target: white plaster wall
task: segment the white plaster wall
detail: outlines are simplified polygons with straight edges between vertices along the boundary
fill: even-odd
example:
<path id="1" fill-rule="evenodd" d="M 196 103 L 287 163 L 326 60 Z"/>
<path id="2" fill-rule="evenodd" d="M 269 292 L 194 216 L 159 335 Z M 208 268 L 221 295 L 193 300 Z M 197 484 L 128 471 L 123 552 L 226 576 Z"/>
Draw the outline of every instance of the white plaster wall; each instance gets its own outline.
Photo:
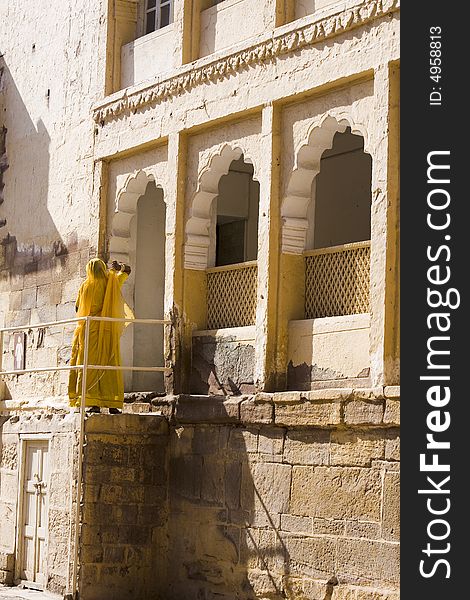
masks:
<path id="1" fill-rule="evenodd" d="M 106 3 L 87 0 L 78 3 L 72 0 L 60 2 L 60 13 L 56 3 L 39 3 L 32 0 L 20 2 L 2 2 L 0 18 L 1 51 L 5 65 L 4 83 L 5 105 L 4 121 L 7 128 L 7 151 L 9 167 L 5 174 L 5 201 L 0 211 L 8 223 L 1 233 L 2 237 L 8 233 L 16 237 L 20 253 L 39 255 L 48 251 L 52 243 L 59 240 L 71 249 L 82 243 L 97 243 L 89 234 L 96 231 L 97 207 L 92 206 L 93 166 L 93 127 L 90 121 L 90 107 L 101 98 L 104 90 L 105 22 Z"/>
<path id="2" fill-rule="evenodd" d="M 357 377 L 365 369 L 370 368 L 369 347 L 370 316 L 366 314 L 306 320 L 291 321 L 289 325 L 288 360 L 295 367 L 302 364 L 311 365 L 326 373 L 331 373 L 331 379 L 340 378 Z"/>
<path id="3" fill-rule="evenodd" d="M 252 37 L 264 31 L 264 3 L 257 0 L 227 0 L 201 12 L 200 57 L 211 54 L 226 47 L 236 44 L 241 41 Z"/>
<path id="4" fill-rule="evenodd" d="M 171 70 L 176 66 L 176 56 L 175 54 L 177 46 L 175 38 L 175 31 L 174 24 L 171 24 L 166 27 L 139 38 L 123 46 L 121 50 L 121 87 L 125 88 L 141 82 Z"/>
<path id="5" fill-rule="evenodd" d="M 308 93 L 314 100 L 303 105 L 295 134 L 301 142 L 307 128 L 329 111 L 339 114 L 365 115 L 374 137 L 373 151 L 380 146 L 382 160 L 375 164 L 375 188 L 385 189 L 387 130 L 385 105 L 388 62 L 399 57 L 399 14 L 382 16 L 375 21 L 275 59 L 264 60 L 246 67 L 243 59 L 236 71 L 223 75 L 224 62 L 216 62 L 210 69 L 221 77 L 209 75 L 183 92 L 173 93 L 171 81 L 163 83 L 170 91 L 157 102 L 140 107 L 135 96 L 136 106 L 114 118 L 100 117 L 93 142 L 93 124 L 90 119 L 91 96 L 97 102 L 100 95 L 93 96 L 100 75 L 99 66 L 103 62 L 104 26 L 97 28 L 96 6 L 87 0 L 78 7 L 69 2 L 64 5 L 64 14 L 71 14 L 70 45 L 63 25 L 59 24 L 61 35 L 47 46 L 51 56 L 43 55 L 33 66 L 37 75 L 33 83 L 27 81 L 28 75 L 19 72 L 30 57 L 25 51 L 35 31 L 46 31 L 35 25 L 45 23 L 39 18 L 46 12 L 48 21 L 55 22 L 56 18 L 48 7 L 35 8 L 33 2 L 1 4 L 0 26 L 2 43 L 6 39 L 2 26 L 12 20 L 26 26 L 27 35 L 21 36 L 9 26 L 6 59 L 8 65 L 16 64 L 17 80 L 26 81 L 29 102 L 33 108 L 43 102 L 39 92 L 43 86 L 44 69 L 65 54 L 63 71 L 57 70 L 57 87 L 63 86 L 67 106 L 50 129 L 53 141 L 55 187 L 48 190 L 56 201 L 65 202 L 68 212 L 64 220 L 64 231 L 79 235 L 97 232 L 98 207 L 95 199 L 84 205 L 83 198 L 92 198 L 91 189 L 98 189 L 101 182 L 92 183 L 91 169 L 92 159 L 111 159 L 119 152 L 134 152 L 129 162 L 138 161 L 145 154 L 139 149 L 143 144 L 166 143 L 166 136 L 172 136 L 175 145 L 175 133 L 187 129 L 199 133 L 191 139 L 203 139 L 197 149 L 196 163 L 201 160 L 202 169 L 209 154 L 244 138 L 228 126 L 220 126 L 220 118 L 238 120 L 242 111 L 251 114 L 260 107 L 280 99 Z M 32 206 L 28 199 L 36 189 L 35 182 L 44 179 L 32 177 L 33 169 L 41 158 L 40 150 L 48 145 L 38 144 L 29 155 L 29 165 L 24 161 L 25 170 L 10 167 L 6 178 L 26 191 L 27 202 L 20 210 L 30 215 Z M 377 272 L 385 272 L 382 256 L 386 246 L 378 233 L 372 243 Z M 283 165 L 295 155 L 288 124 L 283 127 Z M 377 225 L 384 224 L 383 214 L 387 199 L 383 193 L 373 208 Z M 377 80 L 354 85 L 351 78 L 374 70 Z M 167 243 L 173 234 L 175 210 L 172 206 L 167 227 Z M 257 128 L 252 156 L 258 155 L 263 138 Z M 380 288 L 371 292 L 375 298 L 375 319 L 382 299 Z M 265 32 L 245 46 L 272 38 L 272 32 Z M 54 219 L 63 221 L 58 203 L 50 209 Z M 195 191 L 188 183 L 187 206 Z M 118 94 L 113 99 L 126 104 L 127 96 Z M 58 302 L 73 295 L 71 286 Z M 198 64 L 188 66 L 186 71 L 197 73 Z M 21 122 L 14 125 L 11 117 L 10 132 L 21 127 Z M 73 310 L 72 303 L 60 307 L 63 312 Z M 292 105 L 290 115 L 296 115 L 299 105 Z M 340 89 L 333 94 L 325 91 L 339 85 Z M 11 61 L 11 48 L 16 52 L 16 63 Z M 295 28 L 294 23 L 281 28 L 285 31 Z M 195 173 L 188 167 L 188 181 Z M 50 107 L 55 96 L 51 87 Z M 67 84 L 59 80 L 65 72 Z M 121 177 L 133 175 L 132 168 Z M 29 216 L 24 231 L 31 227 Z M 325 31 L 334 25 L 327 21 Z M 23 151 L 32 147 L 25 142 Z M 4 19 L 5 10 L 12 19 Z M 293 33 L 286 43 L 296 39 Z M 356 90 L 366 90 L 362 97 Z M 19 145 L 23 139 L 16 134 Z M 170 241 L 171 253 L 176 252 Z M 112 100 L 102 100 L 103 106 Z M 51 38 L 51 27 L 46 34 Z"/>
<path id="6" fill-rule="evenodd" d="M 2 121 L 7 129 L 6 152 L 9 167 L 4 174 L 4 201 L 0 208 L 0 219 L 7 221 L 0 231 L 1 242 L 8 242 L 8 254 L 0 253 L 0 289 L 2 312 L 0 322 L 13 326 L 75 317 L 74 304 L 78 288 L 85 275 L 84 265 L 97 251 L 99 209 L 94 181 L 94 126 L 90 118 L 91 106 L 103 96 L 105 76 L 106 3 L 87 0 L 79 3 L 66 0 L 58 8 L 57 3 L 39 3 L 32 0 L 0 2 L 0 51 L 4 68 Z M 29 335 L 29 366 L 63 366 L 70 357 L 70 335 L 64 337 L 48 329 L 41 348 L 36 348 L 37 336 Z M 48 373 L 33 377 L 26 375 L 8 381 L 6 395 L 24 399 L 36 395 L 46 397 L 63 392 L 66 375 Z M 5 366 L 11 356 L 6 348 Z"/>
<path id="7" fill-rule="evenodd" d="M 171 132 L 186 128 L 198 127 L 213 123 L 232 114 L 234 121 L 238 118 L 235 114 L 251 110 L 286 97 L 309 93 L 316 89 L 321 90 L 321 95 L 316 95 L 317 104 L 310 116 L 321 113 L 337 106 L 337 101 L 328 94 L 323 86 L 334 86 L 336 82 L 377 68 L 399 58 L 399 18 L 380 18 L 374 25 L 346 32 L 336 36 L 334 42 L 320 43 L 291 54 L 284 54 L 281 60 L 268 60 L 252 68 L 241 67 L 237 74 L 221 77 L 209 85 L 204 78 L 186 94 L 170 94 L 154 106 L 148 105 L 116 118 L 108 119 L 105 126 L 99 129 L 96 140 L 95 157 L 111 157 L 118 151 L 124 151 L 166 136 Z M 369 116 L 374 118 L 373 81 L 355 85 L 353 81 L 334 96 L 340 96 L 343 106 L 353 103 L 352 111 L 354 115 L 358 88 L 365 84 L 370 97 Z M 105 99 L 97 109 L 109 111 L 121 100 L 121 96 Z M 290 140 L 283 138 L 283 154 L 286 163 L 294 156 L 287 146 Z M 144 84 L 135 91 L 136 97 L 150 93 L 148 86 Z M 255 41 L 268 43 L 272 36 L 271 32 L 258 36 Z M 221 59 L 220 64 L 216 63 L 207 68 L 216 72 L 227 64 Z M 184 72 L 189 78 L 197 67 L 192 64 L 187 66 Z M 290 115 L 295 115 L 298 104 L 292 103 Z M 295 22 L 288 26 L 295 29 Z"/>

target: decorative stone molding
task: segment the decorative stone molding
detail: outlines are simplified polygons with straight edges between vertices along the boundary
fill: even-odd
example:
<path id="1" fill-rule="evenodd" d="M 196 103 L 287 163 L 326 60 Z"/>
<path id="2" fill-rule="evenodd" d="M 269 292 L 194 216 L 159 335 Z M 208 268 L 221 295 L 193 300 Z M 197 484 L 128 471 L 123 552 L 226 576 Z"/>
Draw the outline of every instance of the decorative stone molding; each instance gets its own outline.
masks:
<path id="1" fill-rule="evenodd" d="M 209 163 L 202 170 L 199 178 L 197 190 L 188 208 L 185 236 L 184 266 L 186 269 L 205 270 L 209 265 L 209 249 L 212 241 L 211 236 L 212 206 L 213 201 L 218 194 L 218 187 L 220 178 L 228 173 L 231 163 L 246 153 L 239 147 L 233 148 L 228 145 L 224 145 L 221 151 L 210 158 Z"/>
<path id="2" fill-rule="evenodd" d="M 95 122 L 103 124 L 107 121 L 114 119 L 125 112 L 139 110 L 148 105 L 160 103 L 171 97 L 186 92 L 199 85 L 227 78 L 245 68 L 264 63 L 278 57 L 296 52 L 304 48 L 364 25 L 383 16 L 400 10 L 400 0 L 369 0 L 360 5 L 304 25 L 286 33 L 274 33 L 273 37 L 247 48 L 199 67 L 191 64 L 182 72 L 173 77 L 155 83 L 144 89 L 129 93 L 117 100 L 112 100 L 96 108 L 93 115 Z"/>
<path id="3" fill-rule="evenodd" d="M 358 134 L 364 137 L 364 150 L 366 149 L 367 135 L 364 126 L 353 123 L 351 118 L 346 115 L 334 116 L 326 114 L 310 128 L 305 142 L 300 145 L 300 149 L 295 154 L 295 161 L 294 168 L 287 184 L 286 193 L 281 205 L 282 233 L 282 253 L 289 254 L 301 254 L 306 248 L 307 233 L 309 226 L 307 215 L 308 207 L 311 200 L 311 191 L 313 180 L 319 172 L 321 159 L 323 152 L 332 147 L 334 135 L 338 132 L 344 132 L 349 125 L 353 134 Z"/>

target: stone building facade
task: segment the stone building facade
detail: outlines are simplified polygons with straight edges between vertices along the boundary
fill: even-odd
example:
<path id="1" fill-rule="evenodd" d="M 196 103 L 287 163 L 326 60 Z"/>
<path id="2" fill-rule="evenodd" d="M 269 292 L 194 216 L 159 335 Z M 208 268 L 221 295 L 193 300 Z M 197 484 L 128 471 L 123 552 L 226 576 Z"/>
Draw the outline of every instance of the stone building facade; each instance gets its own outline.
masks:
<path id="1" fill-rule="evenodd" d="M 91 0 L 62 3 L 60 14 L 54 6 L 13 0 L 0 9 L 0 328 L 24 327 L 24 332 L 3 332 L 0 365 L 3 371 L 18 369 L 17 346 L 21 345 L 26 373 L 4 375 L 0 384 L 0 582 L 27 584 L 85 600 L 141 598 L 220 600 L 398 600 L 399 579 L 399 220 L 399 0 Z M 165 373 L 127 371 L 124 415 L 92 415 L 83 420 L 84 450 L 80 444 L 81 417 L 68 409 L 66 386 L 71 337 L 75 298 L 90 257 L 127 262 L 134 268 L 123 292 L 138 318 L 166 320 L 165 326 L 134 325 L 126 329 L 122 346 L 125 365 L 166 367 Z"/>

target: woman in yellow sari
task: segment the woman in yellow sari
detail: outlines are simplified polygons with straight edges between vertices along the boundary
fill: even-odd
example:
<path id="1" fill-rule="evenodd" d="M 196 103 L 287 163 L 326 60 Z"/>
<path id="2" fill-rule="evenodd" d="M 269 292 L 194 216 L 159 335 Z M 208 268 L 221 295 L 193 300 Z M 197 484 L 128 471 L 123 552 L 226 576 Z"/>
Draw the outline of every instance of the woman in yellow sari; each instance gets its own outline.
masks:
<path id="1" fill-rule="evenodd" d="M 118 318 L 132 318 L 132 313 L 122 297 L 121 287 L 131 271 L 129 266 L 113 261 L 111 269 L 107 270 L 106 264 L 100 258 L 93 258 L 86 266 L 87 277 L 80 287 L 76 303 L 77 316 L 98 316 Z M 124 391 L 122 370 L 109 370 L 87 369 L 85 406 L 89 407 L 89 412 L 100 412 L 100 408 L 108 408 L 111 414 L 119 413 L 123 405 Z M 101 365 L 120 366 L 120 339 L 125 323 L 105 321 L 90 321 L 89 334 L 88 365 Z M 85 321 L 80 321 L 75 330 L 72 344 L 71 365 L 84 364 Z M 81 402 L 82 384 L 82 370 L 70 370 L 68 390 L 71 407 L 79 407 Z"/>

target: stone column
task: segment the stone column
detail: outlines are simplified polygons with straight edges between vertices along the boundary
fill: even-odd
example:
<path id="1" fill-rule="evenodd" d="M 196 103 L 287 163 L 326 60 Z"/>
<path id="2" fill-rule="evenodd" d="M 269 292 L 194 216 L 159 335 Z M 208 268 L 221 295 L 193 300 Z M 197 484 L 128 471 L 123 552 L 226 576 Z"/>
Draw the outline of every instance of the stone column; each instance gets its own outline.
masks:
<path id="1" fill-rule="evenodd" d="M 171 329 L 167 328 L 164 352 L 167 366 L 173 363 L 173 373 L 171 377 L 165 377 L 165 389 L 168 394 L 178 393 L 182 391 L 184 375 L 190 371 L 191 331 L 187 332 L 185 328 L 185 321 L 183 317 L 183 259 L 184 235 L 185 193 L 187 150 L 187 139 L 185 135 L 176 132 L 171 134 L 168 139 L 168 188 L 166 194 L 166 272 L 164 308 L 165 318 L 174 320 Z"/>
<path id="2" fill-rule="evenodd" d="M 374 83 L 375 97 L 374 119 L 376 124 L 375 131 L 375 139 L 370 140 L 370 152 L 373 158 L 372 181 L 371 234 L 371 322 L 370 341 L 371 381 L 373 386 L 392 385 L 398 383 L 398 308 L 397 304 L 398 292 L 398 147 L 398 103 L 396 74 L 393 69 L 389 73 L 389 65 L 383 65 L 376 70 Z"/>
<path id="3" fill-rule="evenodd" d="M 276 388 L 275 366 L 279 261 L 280 218 L 280 129 L 280 107 L 269 104 L 262 109 L 262 135 L 260 152 L 259 179 L 260 187 L 258 245 L 258 275 L 257 294 L 255 360 L 254 378 L 256 387 L 260 390 L 269 391 Z"/>
<path id="4" fill-rule="evenodd" d="M 94 241 L 90 244 L 97 248 L 97 254 L 107 262 L 109 259 L 109 250 L 107 242 L 107 235 L 108 227 L 107 223 L 108 211 L 108 163 L 102 160 L 95 161 L 93 172 L 93 193 L 91 203 L 92 207 L 91 214 L 98 214 L 98 228 L 96 242 Z"/>
<path id="5" fill-rule="evenodd" d="M 387 220 L 387 243 L 385 293 L 384 372 L 384 385 L 398 385 L 400 381 L 400 291 L 399 287 L 400 259 L 400 226 L 399 222 L 400 192 L 400 155 L 399 122 L 400 110 L 399 103 L 400 69 L 399 64 L 391 63 L 388 70 L 389 99 L 387 183 L 388 191 Z"/>

